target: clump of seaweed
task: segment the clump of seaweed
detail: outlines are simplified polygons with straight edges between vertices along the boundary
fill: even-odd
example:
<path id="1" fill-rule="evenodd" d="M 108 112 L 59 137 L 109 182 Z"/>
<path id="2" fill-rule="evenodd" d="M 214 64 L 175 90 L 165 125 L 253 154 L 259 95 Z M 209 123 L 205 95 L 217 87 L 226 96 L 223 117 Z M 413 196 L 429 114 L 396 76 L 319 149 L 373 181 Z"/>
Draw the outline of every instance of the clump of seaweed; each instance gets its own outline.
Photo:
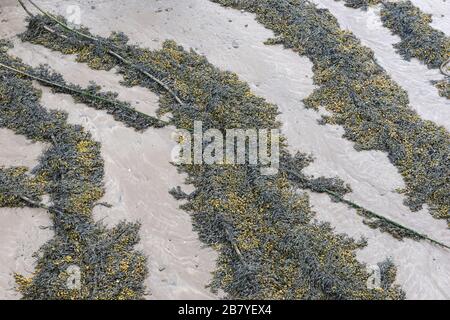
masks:
<path id="1" fill-rule="evenodd" d="M 450 223 L 450 197 L 448 197 L 450 181 L 450 135 L 444 128 L 423 120 L 410 108 L 407 93 L 396 84 L 376 62 L 372 51 L 361 45 L 360 41 L 351 33 L 340 29 L 337 19 L 324 9 L 319 9 L 308 1 L 302 0 L 211 0 L 220 4 L 255 13 L 258 21 L 275 32 L 277 38 L 270 40 L 268 44 L 279 43 L 311 59 L 314 65 L 314 83 L 320 87 L 303 102 L 307 107 L 316 109 L 322 106 L 333 114 L 323 118 L 323 123 L 338 124 L 345 128 L 345 137 L 355 142 L 356 150 L 378 150 L 387 152 L 390 160 L 398 168 L 404 179 L 406 187 L 403 191 L 407 198 L 405 204 L 415 211 L 420 210 L 424 204 L 428 204 L 434 217 L 445 219 Z M 431 56 L 430 61 L 440 61 L 440 53 Z"/>
<path id="2" fill-rule="evenodd" d="M 415 232 L 398 226 L 392 223 L 392 221 L 388 221 L 384 219 L 374 216 L 372 212 L 366 210 L 358 207 L 358 214 L 364 217 L 363 223 L 373 229 L 377 229 L 383 232 L 385 232 L 391 235 L 398 240 L 402 240 L 406 238 L 416 240 L 420 240 L 422 237 Z"/>
<path id="3" fill-rule="evenodd" d="M 343 181 L 337 178 L 328 178 L 322 177 L 316 178 L 307 176 L 301 171 L 314 161 L 313 160 L 312 156 L 298 152 L 298 153 L 293 156 L 287 153 L 283 153 L 280 163 L 280 170 L 285 173 L 290 181 L 301 189 L 310 190 L 319 193 L 327 193 L 331 196 L 333 200 L 340 201 L 340 198 L 352 191 L 349 185 L 345 185 Z"/>
<path id="4" fill-rule="evenodd" d="M 396 268 L 394 264 L 391 259 L 386 259 L 386 260 L 380 263 L 378 263 L 378 266 L 380 270 L 381 281 L 381 287 L 384 289 L 389 287 L 393 280 L 394 281 L 395 281 L 396 275 Z"/>
<path id="5" fill-rule="evenodd" d="M 384 25 L 401 38 L 401 42 L 394 45 L 400 54 L 408 61 L 412 58 L 416 58 L 423 62 L 430 68 L 439 68 L 450 58 L 450 39 L 442 32 L 431 27 L 432 17 L 430 14 L 426 14 L 412 4 L 411 1 L 400 1 L 398 2 L 385 2 L 382 7 L 381 14 L 381 19 Z"/>
<path id="6" fill-rule="evenodd" d="M 82 88 L 81 86 L 67 83 L 61 75 L 50 70 L 48 66 L 42 65 L 37 68 L 31 68 L 15 60 L 13 65 L 0 64 L 0 67 L 7 68 L 33 80 L 39 81 L 42 85 L 50 87 L 54 93 L 61 93 L 70 94 L 76 102 L 82 103 L 99 110 L 106 110 L 108 114 L 112 115 L 114 119 L 123 123 L 127 126 L 133 128 L 138 131 L 143 131 L 151 127 L 160 128 L 165 126 L 164 122 L 156 118 L 135 110 L 129 102 L 124 102 L 117 99 L 118 94 L 113 92 L 101 92 L 101 87 L 92 81 L 87 88 Z"/>
<path id="7" fill-rule="evenodd" d="M 40 158 L 39 165 L 28 174 L 25 168 L 11 168 L 0 171 L 0 206 L 25 206 L 46 208 L 51 215 L 55 236 L 36 253 L 37 265 L 34 274 L 29 278 L 16 274 L 16 282 L 24 299 L 141 299 L 144 293 L 144 280 L 147 274 L 146 259 L 143 254 L 133 249 L 139 238 L 138 234 L 139 224 L 121 223 L 111 230 L 93 221 L 92 210 L 97 201 L 103 196 L 103 178 L 104 172 L 103 161 L 100 154 L 100 144 L 92 140 L 91 136 L 79 126 L 67 124 L 67 114 L 59 111 L 48 111 L 39 104 L 40 93 L 34 88 L 28 78 L 5 68 L 0 68 L 0 91 L 2 95 L 0 102 L 0 127 L 9 129 L 34 141 L 46 142 L 51 145 Z M 7 56 L 3 41 L 0 51 L 0 64 L 9 65 L 21 63 L 18 59 Z M 40 197 L 43 193 L 50 195 L 51 205 L 47 206 L 41 203 Z M 79 279 L 71 279 L 70 267 L 78 268 Z"/>
<path id="8" fill-rule="evenodd" d="M 438 90 L 439 91 L 439 95 L 448 99 L 450 99 L 450 77 L 447 77 L 446 79 L 438 81 L 434 81 L 432 82 Z"/>
<path id="9" fill-rule="evenodd" d="M 66 224 L 71 224 L 77 228 L 70 232 L 61 232 L 43 246 L 34 256 L 37 260 L 36 271 L 31 279 L 18 274 L 14 275 L 24 299 L 97 299 L 108 300 L 113 299 L 122 300 L 141 299 L 144 293 L 143 281 L 147 272 L 146 259 L 143 255 L 133 250 L 134 246 L 138 243 L 139 224 L 121 223 L 112 229 L 107 229 L 103 226 L 94 224 L 75 217 L 67 217 L 62 220 Z M 79 279 L 71 279 L 71 266 L 76 266 L 81 274 Z M 70 281 L 79 281 L 78 285 L 74 282 L 71 287 Z"/>
<path id="10" fill-rule="evenodd" d="M 298 194 L 295 187 L 284 172 L 273 176 L 261 176 L 259 166 L 241 165 L 215 165 L 211 166 L 179 165 L 179 171 L 188 174 L 186 182 L 195 186 L 195 192 L 186 195 L 179 187 L 171 191 L 174 197 L 185 200 L 182 208 L 192 214 L 194 227 L 198 232 L 201 240 L 219 251 L 218 265 L 212 284 L 213 289 L 222 289 L 232 298 L 247 299 L 399 299 L 404 297 L 403 292 L 388 279 L 385 288 L 369 289 L 366 284 L 369 275 L 363 265 L 357 261 L 354 251 L 363 246 L 364 242 L 356 242 L 344 235 L 336 235 L 329 225 L 315 222 L 306 194 Z M 218 70 L 203 57 L 193 52 L 188 52 L 171 41 L 166 41 L 161 50 L 153 51 L 123 44 L 125 36 L 116 34 L 108 39 L 100 38 L 97 46 L 114 46 L 114 51 L 157 78 L 171 84 L 171 93 L 140 71 L 118 60 L 115 65 L 99 56 L 93 45 L 88 45 L 74 40 L 75 36 L 67 32 L 51 19 L 36 16 L 29 21 L 32 27 L 23 35 L 23 39 L 65 52 L 69 51 L 78 55 L 79 61 L 88 62 L 92 68 L 109 69 L 116 66 L 124 78 L 124 84 L 130 86 L 140 85 L 160 94 L 161 114 L 170 112 L 177 128 L 192 131 L 194 121 L 202 121 L 204 129 L 213 128 L 221 130 L 228 128 L 279 128 L 280 124 L 276 120 L 277 108 L 253 94 L 247 84 L 241 82 L 235 74 Z M 322 183 L 340 193 L 345 193 L 345 185 L 327 180 L 318 180 L 310 184 L 311 188 L 322 189 Z M 64 38 L 52 32 L 43 32 L 43 24 L 64 34 Z M 172 93 L 184 103 L 179 103 Z M 296 164 L 309 162 L 299 160 Z M 82 31 L 91 37 L 87 30 Z M 122 44 L 118 45 L 117 36 Z"/>
<path id="11" fill-rule="evenodd" d="M 345 2 L 345 6 L 353 8 L 360 8 L 364 10 L 367 10 L 368 7 L 374 5 L 376 5 L 383 2 L 385 0 L 335 0 L 338 1 L 343 1 Z"/>

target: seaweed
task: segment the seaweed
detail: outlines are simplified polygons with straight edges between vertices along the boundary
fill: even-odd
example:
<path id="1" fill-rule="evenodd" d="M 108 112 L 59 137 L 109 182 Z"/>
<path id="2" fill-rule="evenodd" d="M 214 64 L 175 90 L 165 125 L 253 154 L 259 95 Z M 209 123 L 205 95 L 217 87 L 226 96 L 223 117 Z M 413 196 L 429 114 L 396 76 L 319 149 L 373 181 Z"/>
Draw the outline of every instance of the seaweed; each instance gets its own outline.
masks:
<path id="1" fill-rule="evenodd" d="M 321 123 L 326 124 L 339 124 L 345 129 L 344 137 L 354 142 L 356 150 L 376 150 L 387 152 L 390 161 L 397 167 L 405 182 L 406 188 L 402 191 L 406 197 L 405 203 L 413 212 L 422 209 L 425 203 L 429 206 L 431 214 L 436 218 L 445 219 L 450 223 L 450 197 L 448 196 L 450 187 L 450 135 L 446 130 L 430 121 L 423 120 L 410 108 L 407 93 L 392 80 L 381 66 L 377 63 L 371 50 L 361 45 L 360 41 L 351 33 L 340 28 L 336 18 L 332 16 L 328 10 L 319 9 L 308 1 L 302 0 L 211 0 L 220 4 L 255 13 L 258 21 L 275 33 L 277 37 L 267 42 L 267 44 L 280 43 L 301 55 L 307 56 L 313 62 L 314 82 L 320 87 L 304 100 L 306 107 L 316 109 L 322 106 L 333 114 L 323 117 Z M 432 56 L 432 61 L 437 60 L 438 56 Z"/>
<path id="2" fill-rule="evenodd" d="M 330 225 L 316 222 L 306 194 L 300 193 L 282 169 L 278 175 L 270 176 L 261 175 L 259 166 L 243 165 L 210 165 L 206 166 L 184 164 L 177 167 L 181 173 L 187 173 L 187 182 L 196 188 L 190 195 L 185 193 L 178 187 L 170 191 L 176 198 L 185 201 L 181 207 L 192 215 L 194 227 L 202 241 L 218 251 L 217 269 L 211 284 L 213 290 L 223 289 L 232 299 L 404 299 L 404 293 L 390 280 L 386 288 L 370 289 L 365 285 L 369 276 L 364 265 L 357 261 L 354 251 L 365 245 L 364 241 L 357 242 L 344 235 L 335 234 Z M 123 85 L 145 87 L 160 95 L 160 114 L 170 113 L 175 127 L 192 132 L 194 121 L 202 121 L 204 129 L 213 128 L 223 131 L 229 128 L 281 128 L 276 119 L 278 112 L 277 107 L 252 94 L 247 84 L 241 82 L 235 74 L 221 71 L 212 65 L 203 57 L 192 51 L 188 52 L 172 41 L 166 41 L 161 50 L 152 51 L 125 44 L 126 35 L 115 33 L 109 38 L 101 38 L 95 43 L 83 43 L 78 36 L 69 32 L 47 17 L 38 16 L 30 19 L 30 29 L 21 37 L 25 40 L 64 52 L 76 53 L 79 62 L 85 62 L 95 69 L 110 69 L 115 66 L 124 79 Z M 143 70 L 170 85 L 172 93 L 136 69 L 118 59 L 114 62 L 95 47 L 113 47 L 115 52 Z M 348 190 L 343 184 L 332 179 L 318 179 L 310 183 L 310 187 L 317 189 L 331 188 L 342 195 Z M 300 156 L 296 160 L 297 170 L 302 170 L 301 164 L 307 165 L 309 160 Z M 61 37 L 54 33 L 44 31 L 43 24 L 66 36 Z M 86 28 L 80 30 L 89 37 L 93 37 Z M 284 143 L 282 153 L 287 156 Z M 174 96 L 179 97 L 181 104 Z"/>
<path id="3" fill-rule="evenodd" d="M 337 1 L 343 1 L 345 2 L 345 6 L 353 8 L 359 8 L 365 10 L 367 10 L 368 7 L 374 5 L 376 5 L 383 2 L 385 0 L 334 0 Z"/>
<path id="4" fill-rule="evenodd" d="M 406 229 L 392 224 L 393 223 L 385 219 L 374 217 L 372 213 L 364 209 L 358 209 L 358 214 L 364 217 L 363 223 L 373 229 L 377 229 L 383 232 L 387 233 L 391 235 L 398 240 L 402 240 L 406 238 L 416 240 L 420 240 L 422 237 L 415 232 Z M 446 246 L 448 249 L 450 247 Z"/>
<path id="5" fill-rule="evenodd" d="M 42 190 L 45 186 L 45 181 L 39 177 L 34 177 L 28 174 L 30 170 L 25 167 L 0 168 L 0 207 L 25 207 L 30 205 L 30 201 L 40 202 L 43 194 Z"/>
<path id="6" fill-rule="evenodd" d="M 343 181 L 338 178 L 328 178 L 322 177 L 316 178 L 309 176 L 307 176 L 301 171 L 313 162 L 313 156 L 298 152 L 294 156 L 285 152 L 280 160 L 280 170 L 287 175 L 287 178 L 300 189 L 310 190 L 317 193 L 327 193 L 331 196 L 333 200 L 340 201 L 340 198 L 352 191 L 349 185 L 345 185 Z"/>
<path id="7" fill-rule="evenodd" d="M 43 246 L 39 250 L 34 256 L 37 260 L 36 271 L 31 279 L 18 274 L 14 275 L 24 299 L 64 299 L 115 299 L 120 300 L 141 299 L 144 293 L 143 282 L 147 273 L 146 258 L 141 254 L 133 250 L 139 239 L 138 234 L 140 225 L 122 222 L 112 229 L 107 229 L 102 226 L 66 217 L 61 223 L 76 225 L 77 230 L 67 233 L 62 233 L 57 235 Z M 78 267 L 81 275 L 79 287 L 72 288 L 68 283 L 70 279 L 70 269 L 73 265 Z"/>
<path id="8" fill-rule="evenodd" d="M 40 92 L 34 88 L 28 78 L 5 68 L 0 68 L 0 92 L 2 93 L 0 103 L 0 127 L 9 129 L 34 141 L 47 142 L 50 146 L 40 158 L 38 166 L 30 170 L 23 168 L 0 169 L 0 206 L 13 207 L 22 206 L 39 207 L 47 209 L 51 217 L 55 237 L 42 246 L 34 255 L 38 263 L 32 276 L 15 275 L 17 285 L 24 299 L 142 299 L 145 289 L 143 283 L 147 274 L 146 257 L 138 251 L 134 250 L 134 246 L 139 240 L 139 224 L 123 222 L 111 229 L 93 221 L 92 210 L 96 203 L 104 194 L 103 183 L 104 167 L 100 152 L 100 144 L 92 140 L 91 136 L 80 126 L 67 124 L 67 113 L 56 111 L 48 111 L 39 103 Z M 6 52 L 5 42 L 0 42 L 0 63 L 7 65 L 20 65 L 21 61 L 8 56 Z M 71 286 L 71 268 L 77 268 L 79 272 L 79 286 Z M 40 201 L 43 194 L 49 194 L 51 204 L 47 206 Z M 21 64 L 22 71 L 27 68 Z"/>
<path id="9" fill-rule="evenodd" d="M 381 14 L 381 19 L 385 27 L 389 28 L 393 34 L 398 35 L 402 40 L 394 46 L 402 56 L 408 61 L 412 58 L 416 58 L 423 62 L 430 68 L 440 68 L 450 57 L 450 39 L 442 32 L 431 27 L 432 17 L 430 14 L 426 14 L 416 7 L 409 1 L 389 2 L 385 2 L 382 7 Z"/>
<path id="10" fill-rule="evenodd" d="M 439 95 L 448 99 L 450 99 L 450 77 L 446 77 L 446 79 L 438 81 L 432 81 L 432 82 L 438 90 L 439 91 Z"/>
<path id="11" fill-rule="evenodd" d="M 392 282 L 393 281 L 395 280 L 396 274 L 396 268 L 392 260 L 388 259 L 386 259 L 386 260 L 382 262 L 377 264 L 380 270 L 380 282 L 381 282 L 380 286 L 384 289 L 388 288 Z"/>

